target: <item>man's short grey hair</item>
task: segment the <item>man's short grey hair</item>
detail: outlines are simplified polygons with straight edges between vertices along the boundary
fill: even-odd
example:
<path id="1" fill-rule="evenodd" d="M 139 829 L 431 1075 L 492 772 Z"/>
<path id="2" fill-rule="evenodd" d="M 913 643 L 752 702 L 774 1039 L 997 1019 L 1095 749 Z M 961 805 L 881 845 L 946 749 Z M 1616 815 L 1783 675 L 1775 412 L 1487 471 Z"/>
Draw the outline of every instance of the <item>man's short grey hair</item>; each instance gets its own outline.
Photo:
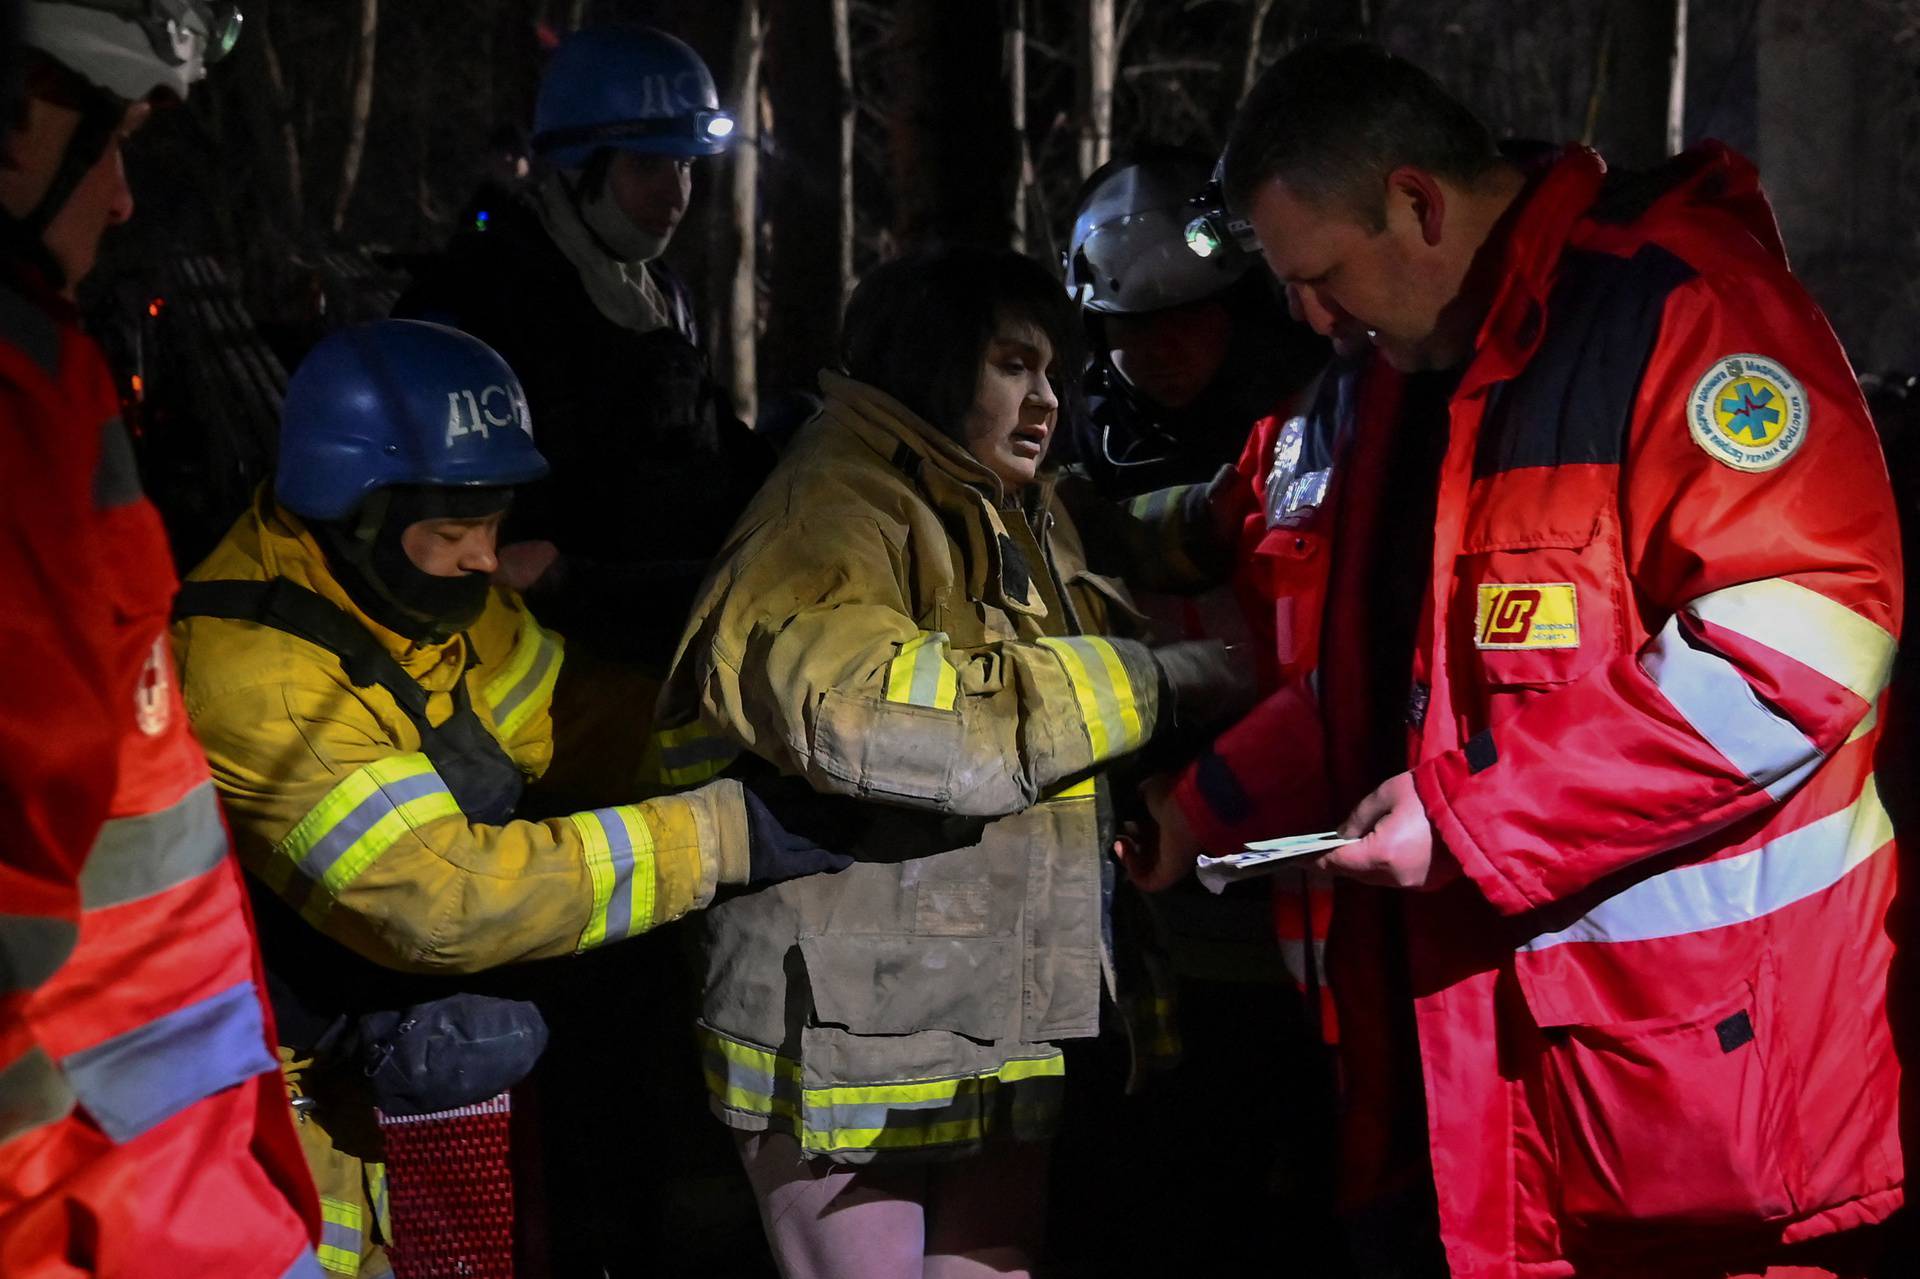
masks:
<path id="1" fill-rule="evenodd" d="M 1373 231 L 1385 226 L 1385 177 L 1396 168 L 1410 165 L 1463 185 L 1474 184 L 1502 162 L 1493 134 L 1471 111 L 1420 68 L 1370 43 L 1305 45 L 1280 59 L 1261 76 L 1235 118 L 1226 151 L 1223 184 L 1229 204 L 1244 215 L 1256 191 L 1277 176 L 1296 197 L 1322 207 L 1342 209 Z"/>

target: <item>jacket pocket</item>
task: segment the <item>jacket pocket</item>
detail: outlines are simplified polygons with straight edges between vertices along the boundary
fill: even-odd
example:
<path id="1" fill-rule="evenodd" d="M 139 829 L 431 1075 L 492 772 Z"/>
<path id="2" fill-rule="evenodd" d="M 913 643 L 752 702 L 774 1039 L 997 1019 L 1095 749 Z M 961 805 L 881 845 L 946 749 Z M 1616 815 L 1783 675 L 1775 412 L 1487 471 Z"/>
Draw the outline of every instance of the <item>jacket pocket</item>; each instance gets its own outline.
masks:
<path id="1" fill-rule="evenodd" d="M 1799 1165 L 1787 1072 L 1773 1029 L 1770 969 L 1764 965 L 1725 999 L 1677 1015 L 1634 1022 L 1542 1026 L 1545 1102 L 1556 1155 L 1562 1212 L 1577 1226 L 1662 1225 L 1751 1225 L 1796 1215 L 1789 1171 Z"/>
<path id="2" fill-rule="evenodd" d="M 1152 629 L 1152 621 L 1137 605 L 1125 585 L 1115 578 L 1079 569 L 1067 581 L 1068 591 L 1088 633 L 1136 636 L 1148 634 Z"/>
<path id="3" fill-rule="evenodd" d="M 823 696 L 814 728 L 812 754 L 815 765 L 839 780 L 853 784 L 861 794 L 945 803 L 951 795 L 950 773 L 964 746 L 964 727 L 958 711 L 872 699 L 829 689 Z"/>
<path id="4" fill-rule="evenodd" d="M 946 1030 L 981 1042 L 1005 1038 L 1019 959 L 1019 942 L 1008 938 L 930 937 L 885 935 L 804 936 L 798 941 L 810 989 L 814 1021 L 864 1035 L 902 1035 L 924 1030 Z"/>
<path id="5" fill-rule="evenodd" d="M 1598 519 L 1583 530 L 1552 532 L 1475 547 L 1470 541 L 1456 561 L 1453 650 L 1474 655 L 1484 683 L 1492 688 L 1552 686 L 1576 679 L 1618 647 L 1619 618 L 1612 541 L 1601 535 Z"/>

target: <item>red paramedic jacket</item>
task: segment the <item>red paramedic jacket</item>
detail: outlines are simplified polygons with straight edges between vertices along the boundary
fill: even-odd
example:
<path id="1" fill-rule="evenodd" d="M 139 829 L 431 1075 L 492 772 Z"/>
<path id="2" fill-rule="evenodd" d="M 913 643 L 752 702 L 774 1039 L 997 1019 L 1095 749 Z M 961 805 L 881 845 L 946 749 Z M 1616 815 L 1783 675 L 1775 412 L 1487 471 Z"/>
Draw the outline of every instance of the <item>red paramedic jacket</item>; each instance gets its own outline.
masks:
<path id="1" fill-rule="evenodd" d="M 1701 1258 L 1724 1263 L 1885 1218 L 1903 1201 L 1896 1059 L 1885 1006 L 1896 854 L 1873 767 L 1902 602 L 1898 531 L 1885 465 L 1849 365 L 1821 314 L 1787 270 L 1777 230 L 1747 161 L 1710 143 L 1649 178 L 1606 180 L 1599 157 L 1575 147 L 1534 183 L 1487 248 L 1502 283 L 1451 404 L 1429 596 L 1414 678 L 1431 693 L 1412 743 L 1413 782 L 1438 836 L 1466 877 L 1438 893 L 1393 895 L 1405 921 L 1433 1181 L 1448 1258 L 1455 1276 L 1661 1275 Z M 1343 895 L 1329 958 L 1344 1020 L 1388 1019 L 1386 975 L 1359 939 L 1375 934 Z M 1354 1097 L 1384 1095 L 1382 1056 L 1348 1056 Z M 1379 1165 L 1381 1152 L 1349 1149 L 1349 1171 Z"/>
<path id="2" fill-rule="evenodd" d="M 1323 649 L 1339 672 L 1342 657 L 1363 651 L 1375 515 L 1386 495 L 1381 485 L 1401 422 L 1405 383 L 1373 355 L 1364 360 L 1337 361 L 1324 373 L 1303 416 L 1259 421 L 1236 467 L 1237 526 L 1232 586 L 1253 633 L 1265 698 L 1182 772 L 1173 793 L 1203 847 L 1219 855 L 1253 840 L 1330 828 L 1382 779 L 1370 772 L 1365 742 L 1355 739 L 1351 726 L 1370 721 L 1362 679 L 1338 682 L 1338 706 L 1326 711 L 1321 667 Z M 1338 1038 L 1333 1002 L 1325 996 L 1325 947 L 1332 915 L 1333 885 L 1318 873 L 1286 872 L 1274 880 L 1274 923 L 1284 961 L 1303 992 L 1320 991 L 1321 1034 L 1329 1044 Z M 1404 429 L 1431 428 L 1425 420 Z"/>
<path id="3" fill-rule="evenodd" d="M 0 715 L 0 1272 L 10 1279 L 87 1274 L 173 1279 L 180 1275 L 317 1276 L 318 1207 L 298 1144 L 276 1058 L 248 907 L 208 772 L 180 701 L 167 642 L 168 612 L 177 583 L 156 512 L 141 494 L 110 378 L 96 346 L 78 331 L 71 308 L 34 285 L 0 280 Z"/>

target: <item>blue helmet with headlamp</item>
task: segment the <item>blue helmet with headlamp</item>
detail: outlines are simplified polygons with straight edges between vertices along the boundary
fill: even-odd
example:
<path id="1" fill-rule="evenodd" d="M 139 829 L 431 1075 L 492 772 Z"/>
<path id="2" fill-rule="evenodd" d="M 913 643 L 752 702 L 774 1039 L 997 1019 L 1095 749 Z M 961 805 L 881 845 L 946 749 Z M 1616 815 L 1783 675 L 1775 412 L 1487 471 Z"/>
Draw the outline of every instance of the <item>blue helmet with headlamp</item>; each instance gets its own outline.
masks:
<path id="1" fill-rule="evenodd" d="M 540 85 L 536 101 L 532 144 L 534 152 L 558 169 L 582 169 L 595 151 L 607 146 L 647 154 L 692 158 L 723 152 L 735 130 L 733 117 L 721 109 L 712 75 L 700 56 L 684 42 L 653 27 L 617 25 L 585 28 L 566 38 L 555 52 Z"/>

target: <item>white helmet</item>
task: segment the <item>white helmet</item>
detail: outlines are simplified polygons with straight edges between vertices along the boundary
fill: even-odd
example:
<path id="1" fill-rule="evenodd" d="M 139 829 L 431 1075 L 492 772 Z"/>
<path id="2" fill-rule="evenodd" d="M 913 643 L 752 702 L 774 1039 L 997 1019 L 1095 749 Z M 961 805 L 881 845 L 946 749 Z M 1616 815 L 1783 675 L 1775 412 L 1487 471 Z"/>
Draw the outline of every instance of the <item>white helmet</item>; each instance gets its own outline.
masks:
<path id="1" fill-rule="evenodd" d="M 22 6 L 22 43 L 43 53 L 107 93 L 126 102 L 143 100 L 162 90 L 183 101 L 191 85 L 205 76 L 206 66 L 227 54 L 239 36 L 242 19 L 237 5 L 223 0 L 30 0 Z"/>

